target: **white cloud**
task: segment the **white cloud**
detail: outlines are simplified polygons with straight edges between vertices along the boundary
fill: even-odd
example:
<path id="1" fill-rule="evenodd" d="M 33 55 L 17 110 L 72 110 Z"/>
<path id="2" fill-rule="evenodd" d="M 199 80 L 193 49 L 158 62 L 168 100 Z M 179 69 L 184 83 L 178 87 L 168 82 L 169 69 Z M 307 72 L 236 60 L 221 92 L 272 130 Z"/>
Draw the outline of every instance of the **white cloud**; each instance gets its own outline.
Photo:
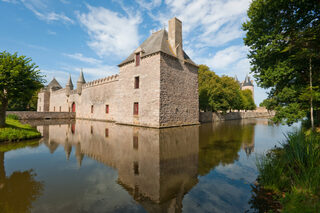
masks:
<path id="1" fill-rule="evenodd" d="M 50 35 L 56 35 L 56 32 L 54 31 L 49 30 L 46 32 Z"/>
<path id="2" fill-rule="evenodd" d="M 246 59 L 247 52 L 247 48 L 241 45 L 237 45 L 233 46 L 230 46 L 227 48 L 217 52 L 213 57 L 208 63 L 211 66 L 216 69 L 224 68 L 235 62 L 239 61 L 241 59 Z"/>
<path id="3" fill-rule="evenodd" d="M 14 4 L 18 3 L 17 0 L 1 0 L 1 1 L 9 3 L 14 3 Z"/>
<path id="4" fill-rule="evenodd" d="M 149 1 L 143 0 L 136 0 L 136 1 L 139 5 L 139 6 L 148 10 L 151 10 L 161 5 L 162 1 L 163 0 L 153 0 Z"/>
<path id="5" fill-rule="evenodd" d="M 94 58 L 82 56 L 84 55 L 80 53 L 68 54 L 64 53 L 63 55 L 64 55 L 70 58 L 78 60 L 84 62 L 92 64 L 101 64 L 102 62 L 103 61 Z"/>
<path id="6" fill-rule="evenodd" d="M 102 7 L 96 7 L 88 6 L 89 11 L 87 14 L 83 13 L 78 13 L 78 18 L 87 31 L 91 39 L 88 44 L 100 57 L 113 55 L 120 56 L 126 56 L 131 53 L 134 49 L 138 47 L 139 43 L 138 27 L 142 20 L 141 21 L 140 15 L 134 15 L 128 14 L 128 16 L 124 16 L 116 12 L 107 9 Z"/>
<path id="7" fill-rule="evenodd" d="M 86 81 L 91 81 L 96 79 L 105 77 L 110 76 L 116 74 L 118 74 L 118 68 L 117 66 L 113 66 L 101 64 L 95 64 L 97 65 L 86 66 L 80 67 L 82 66 L 76 66 L 66 65 L 60 68 L 66 73 L 68 72 L 73 74 L 73 75 L 77 77 L 75 79 L 77 80 L 78 76 L 79 78 L 80 71 L 82 68 L 84 75 Z"/>
<path id="8" fill-rule="evenodd" d="M 178 17 L 183 23 L 183 31 L 186 38 L 193 41 L 197 47 L 211 47 L 220 46 L 238 38 L 242 37 L 241 24 L 246 16 L 246 12 L 249 6 L 250 0 L 197 0 L 193 1 L 181 0 L 166 0 L 165 3 L 168 9 L 166 12 L 160 12 L 157 14 L 149 14 L 152 18 L 158 21 L 161 25 L 174 16 Z"/>
<path id="9" fill-rule="evenodd" d="M 58 13 L 50 11 L 47 6 L 46 3 L 41 0 L 21 0 L 25 7 L 32 11 L 40 20 L 48 21 L 46 22 L 60 21 L 66 24 L 74 24 L 74 21 L 67 16 L 61 13 Z"/>

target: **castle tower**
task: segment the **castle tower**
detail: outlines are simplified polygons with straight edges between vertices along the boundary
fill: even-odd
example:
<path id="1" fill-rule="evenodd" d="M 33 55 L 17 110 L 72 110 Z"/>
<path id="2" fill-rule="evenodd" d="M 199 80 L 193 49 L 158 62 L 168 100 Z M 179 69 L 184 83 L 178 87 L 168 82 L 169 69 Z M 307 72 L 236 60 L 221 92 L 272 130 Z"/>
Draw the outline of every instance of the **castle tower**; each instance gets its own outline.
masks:
<path id="1" fill-rule="evenodd" d="M 52 91 L 55 91 L 63 88 L 61 86 L 58 82 L 54 77 L 51 82 L 38 93 L 38 97 L 37 110 L 39 112 L 49 112 L 50 108 L 50 96 Z"/>
<path id="2" fill-rule="evenodd" d="M 253 99 L 254 97 L 254 89 L 253 80 L 250 80 L 250 78 L 247 74 L 246 77 L 244 81 L 241 85 L 241 90 L 249 89 L 252 93 Z"/>
<path id="3" fill-rule="evenodd" d="M 66 95 L 69 96 L 71 91 L 73 90 L 73 85 L 70 73 L 69 76 L 69 78 L 67 83 L 66 86 Z"/>
<path id="4" fill-rule="evenodd" d="M 84 78 L 82 68 L 80 74 L 78 81 L 77 82 L 77 92 L 80 96 L 82 92 L 82 85 L 86 83 Z"/>
<path id="5" fill-rule="evenodd" d="M 157 128 L 197 124 L 199 123 L 198 79 L 198 67 L 188 56 L 183 50 L 182 39 L 182 22 L 176 18 L 174 18 L 169 21 L 169 32 L 163 29 L 154 33 L 139 46 L 129 57 L 119 64 L 119 89 L 118 87 L 119 101 L 118 112 L 121 112 L 116 121 L 119 123 L 155 127 Z"/>

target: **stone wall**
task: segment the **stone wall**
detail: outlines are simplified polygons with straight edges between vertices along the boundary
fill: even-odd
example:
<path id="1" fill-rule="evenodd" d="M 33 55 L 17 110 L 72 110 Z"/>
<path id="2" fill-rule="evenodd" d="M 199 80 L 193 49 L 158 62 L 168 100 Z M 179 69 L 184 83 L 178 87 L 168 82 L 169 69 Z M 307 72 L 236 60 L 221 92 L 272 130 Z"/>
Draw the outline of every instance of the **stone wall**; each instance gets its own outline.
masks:
<path id="1" fill-rule="evenodd" d="M 37 110 L 39 112 L 47 112 L 49 111 L 50 97 L 50 92 L 48 91 L 43 90 L 38 93 Z"/>
<path id="2" fill-rule="evenodd" d="M 220 113 L 212 112 L 200 112 L 200 114 L 199 119 L 201 123 L 205 123 L 218 121 L 231 120 L 235 120 L 251 118 L 270 118 L 274 116 L 275 112 L 274 111 L 270 111 L 264 110 L 266 111 L 260 110 L 255 110 L 257 111 L 237 112 L 232 112 L 224 114 Z"/>
<path id="3" fill-rule="evenodd" d="M 72 104 L 75 103 L 76 109 L 76 117 L 82 119 L 103 120 L 114 121 L 117 113 L 118 106 L 117 102 L 118 98 L 118 75 L 114 75 L 106 78 L 96 80 L 82 85 L 82 92 L 80 95 L 74 90 L 71 91 L 69 96 L 66 95 L 66 90 L 62 89 L 57 91 L 51 92 L 50 101 L 50 112 L 68 112 L 72 111 Z M 109 113 L 106 113 L 106 105 L 109 105 Z"/>
<path id="4" fill-rule="evenodd" d="M 159 127 L 160 96 L 160 52 L 155 54 L 151 55 L 141 58 L 140 65 L 136 66 L 134 62 L 124 65 L 120 67 L 119 80 L 119 93 L 118 97 L 119 103 L 119 113 L 117 119 L 117 123 L 154 127 Z M 133 107 L 135 102 L 139 103 L 138 115 L 133 115 Z M 137 89 L 134 88 L 134 78 L 139 76 L 139 88 Z"/>
<path id="5" fill-rule="evenodd" d="M 51 119 L 75 119 L 75 113 L 63 112 L 45 112 L 27 111 L 7 111 L 6 114 L 13 114 L 19 116 L 19 119 L 24 120 L 34 120 Z"/>
<path id="6" fill-rule="evenodd" d="M 167 126 L 175 126 L 193 124 L 199 124 L 199 112 L 198 89 L 198 67 L 183 62 L 171 56 L 165 54 L 161 54 L 161 80 L 160 85 L 161 89 L 160 100 L 160 126 L 164 127 Z"/>

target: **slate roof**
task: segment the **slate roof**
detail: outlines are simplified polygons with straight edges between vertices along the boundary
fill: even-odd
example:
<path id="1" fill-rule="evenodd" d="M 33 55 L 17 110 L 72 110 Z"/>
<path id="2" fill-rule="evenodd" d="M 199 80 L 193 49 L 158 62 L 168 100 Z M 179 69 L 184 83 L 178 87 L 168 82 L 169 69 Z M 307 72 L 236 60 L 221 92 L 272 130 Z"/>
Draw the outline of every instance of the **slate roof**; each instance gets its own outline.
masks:
<path id="1" fill-rule="evenodd" d="M 251 81 L 249 76 L 247 75 L 243 84 L 241 85 L 244 86 L 253 86 L 252 82 Z"/>
<path id="2" fill-rule="evenodd" d="M 155 53 L 160 52 L 176 57 L 172 50 L 172 49 L 168 41 L 168 33 L 166 30 L 162 29 L 162 30 L 152 33 L 152 35 L 141 44 L 137 49 L 140 48 L 143 50 L 142 57 Z M 128 56 L 130 57 L 128 57 L 117 66 L 121 66 L 126 63 L 134 61 L 135 51 Z M 184 51 L 183 52 L 185 61 L 196 66 L 197 66 Z"/>
<path id="3" fill-rule="evenodd" d="M 83 71 L 81 70 L 79 78 L 77 82 L 78 83 L 86 83 L 86 82 L 83 75 Z"/>
<path id="4" fill-rule="evenodd" d="M 72 88 L 73 88 L 73 85 L 70 73 L 69 75 L 68 81 L 66 85 L 67 86 L 68 86 Z"/>
<path id="5" fill-rule="evenodd" d="M 53 78 L 53 79 L 47 86 L 47 88 L 52 89 L 50 88 L 55 89 L 62 89 L 62 87 L 61 86 L 55 78 Z"/>

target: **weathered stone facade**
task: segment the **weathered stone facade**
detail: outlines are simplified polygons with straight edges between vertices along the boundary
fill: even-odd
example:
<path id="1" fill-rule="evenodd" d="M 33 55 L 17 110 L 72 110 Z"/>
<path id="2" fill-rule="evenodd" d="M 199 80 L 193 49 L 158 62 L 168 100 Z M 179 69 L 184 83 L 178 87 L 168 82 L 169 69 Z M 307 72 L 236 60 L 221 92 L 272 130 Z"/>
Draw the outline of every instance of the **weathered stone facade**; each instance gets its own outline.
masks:
<path id="1" fill-rule="evenodd" d="M 82 71 L 77 82 L 77 88 L 74 89 L 70 76 L 66 88 L 62 88 L 55 79 L 44 89 L 38 94 L 38 112 L 76 112 L 76 118 L 85 119 L 114 121 L 123 124 L 153 127 L 157 128 L 197 124 L 199 123 L 198 93 L 198 67 L 187 55 L 182 48 L 182 23 L 178 19 L 174 18 L 169 21 L 169 32 L 162 30 L 154 33 L 145 41 L 126 59 L 119 66 L 119 75 L 112 76 L 86 83 Z"/>

